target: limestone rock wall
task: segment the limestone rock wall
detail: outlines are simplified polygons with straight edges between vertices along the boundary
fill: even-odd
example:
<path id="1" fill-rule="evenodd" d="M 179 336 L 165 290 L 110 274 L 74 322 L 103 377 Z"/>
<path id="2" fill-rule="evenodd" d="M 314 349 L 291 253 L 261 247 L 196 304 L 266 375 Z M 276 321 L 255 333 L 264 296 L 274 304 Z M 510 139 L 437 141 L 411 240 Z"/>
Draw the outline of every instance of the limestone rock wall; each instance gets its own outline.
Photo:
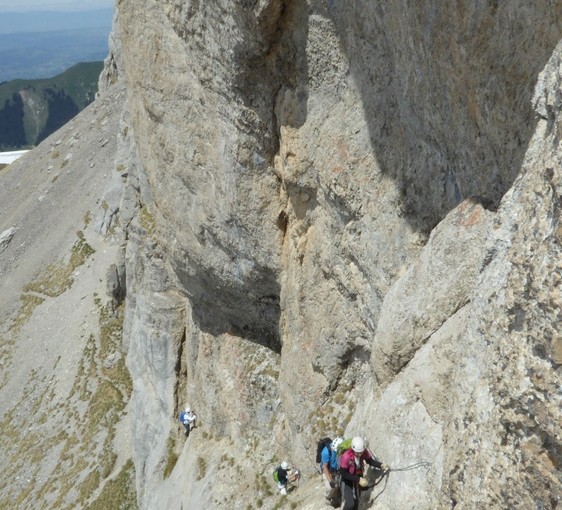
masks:
<path id="1" fill-rule="evenodd" d="M 365 434 L 380 457 L 396 467 L 427 461 L 429 468 L 394 473 L 375 508 L 473 508 L 476 503 L 526 508 L 533 501 L 552 509 L 560 499 L 559 345 L 559 147 L 559 48 L 552 54 L 562 34 L 561 2 L 421 2 L 251 1 L 144 0 L 134 3 L 119 2 L 120 62 L 128 89 L 127 146 L 131 155 L 128 202 L 139 209 L 128 228 L 125 340 L 133 383 L 133 449 L 141 507 L 172 506 L 171 487 L 185 505 L 245 506 L 258 494 L 266 508 L 274 505 L 258 476 L 285 455 L 309 470 L 316 438 L 330 433 Z M 186 400 L 199 411 L 202 423 L 197 447 L 184 444 L 174 420 Z M 242 472 L 245 483 L 234 492 L 228 480 Z M 233 463 L 218 455 L 227 436 Z M 534 99 L 540 120 L 532 109 L 533 88 L 548 60 Z M 202 466 L 215 467 L 213 484 Z"/>

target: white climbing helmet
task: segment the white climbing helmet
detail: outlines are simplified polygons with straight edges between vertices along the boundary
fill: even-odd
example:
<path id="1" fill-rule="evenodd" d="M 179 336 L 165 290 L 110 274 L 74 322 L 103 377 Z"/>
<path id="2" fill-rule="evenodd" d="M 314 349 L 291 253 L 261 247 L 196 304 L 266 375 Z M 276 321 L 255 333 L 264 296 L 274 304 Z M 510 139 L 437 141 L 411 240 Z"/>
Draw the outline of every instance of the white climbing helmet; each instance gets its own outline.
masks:
<path id="1" fill-rule="evenodd" d="M 289 466 L 288 462 L 284 461 L 281 464 L 281 468 L 286 471 L 289 470 Z"/>
<path id="2" fill-rule="evenodd" d="M 351 447 L 354 452 L 359 453 L 363 453 L 365 450 L 365 442 L 363 438 L 358 436 L 352 439 L 352 442 Z"/>
<path id="3" fill-rule="evenodd" d="M 341 437 L 337 437 L 332 441 L 331 445 L 331 449 L 334 451 L 337 451 L 337 449 L 341 444 L 343 442 L 343 438 Z"/>
<path id="4" fill-rule="evenodd" d="M 185 409 L 186 414 L 187 413 L 190 413 L 191 411 L 191 409 L 188 405 Z"/>

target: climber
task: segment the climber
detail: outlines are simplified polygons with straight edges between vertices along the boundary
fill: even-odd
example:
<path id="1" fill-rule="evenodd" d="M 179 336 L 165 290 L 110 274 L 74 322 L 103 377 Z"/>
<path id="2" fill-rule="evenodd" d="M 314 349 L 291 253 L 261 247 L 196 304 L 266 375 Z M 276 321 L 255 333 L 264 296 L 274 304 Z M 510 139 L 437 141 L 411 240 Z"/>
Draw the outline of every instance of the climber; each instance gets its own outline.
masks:
<path id="1" fill-rule="evenodd" d="M 298 487 L 299 480 L 301 475 L 299 469 L 290 466 L 288 462 L 284 461 L 279 466 L 274 469 L 272 474 L 274 481 L 278 484 L 278 488 L 281 495 L 287 495 L 290 486 Z"/>
<path id="2" fill-rule="evenodd" d="M 283 461 L 276 469 L 274 472 L 274 478 L 277 482 L 279 491 L 281 495 L 287 495 L 287 489 L 289 481 L 288 474 L 291 468 L 287 461 Z"/>
<path id="3" fill-rule="evenodd" d="M 340 461 L 341 489 L 344 503 L 343 510 L 358 510 L 359 504 L 360 490 L 368 488 L 368 483 L 364 476 L 364 462 L 386 474 L 389 470 L 389 467 L 375 459 L 366 447 L 364 438 L 359 437 L 353 437 L 351 447 L 342 454 Z"/>
<path id="4" fill-rule="evenodd" d="M 179 421 L 184 425 L 185 429 L 185 434 L 187 438 L 194 427 L 195 428 L 197 416 L 191 408 L 187 406 L 184 411 L 180 413 L 179 417 Z"/>
<path id="5" fill-rule="evenodd" d="M 326 489 L 326 496 L 328 499 L 333 490 L 337 485 L 336 477 L 339 466 L 338 467 L 337 450 L 339 445 L 343 442 L 343 438 L 337 436 L 332 442 L 324 447 L 321 453 L 321 459 L 320 464 L 324 485 Z"/>

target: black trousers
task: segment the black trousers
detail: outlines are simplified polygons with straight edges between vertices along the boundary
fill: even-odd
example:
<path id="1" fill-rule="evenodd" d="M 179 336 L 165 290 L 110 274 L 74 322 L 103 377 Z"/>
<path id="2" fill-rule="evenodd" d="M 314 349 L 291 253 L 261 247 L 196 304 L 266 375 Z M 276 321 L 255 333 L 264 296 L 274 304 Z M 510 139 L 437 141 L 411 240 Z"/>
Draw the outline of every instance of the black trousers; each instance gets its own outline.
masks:
<path id="1" fill-rule="evenodd" d="M 343 510 L 359 510 L 359 490 L 353 485 L 346 484 L 342 479 L 341 484 L 342 498 L 344 503 Z"/>

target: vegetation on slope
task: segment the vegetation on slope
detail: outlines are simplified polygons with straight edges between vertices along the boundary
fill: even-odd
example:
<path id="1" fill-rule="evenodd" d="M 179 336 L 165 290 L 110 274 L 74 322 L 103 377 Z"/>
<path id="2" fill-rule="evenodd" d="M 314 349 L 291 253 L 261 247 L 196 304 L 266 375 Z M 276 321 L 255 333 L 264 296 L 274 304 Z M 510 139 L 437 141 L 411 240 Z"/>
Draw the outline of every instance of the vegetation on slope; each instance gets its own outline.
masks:
<path id="1" fill-rule="evenodd" d="M 16 150 L 36 145 L 71 119 L 93 101 L 97 92 L 98 78 L 103 67 L 103 62 L 90 62 L 79 64 L 52 78 L 31 80 L 14 80 L 0 84 L 0 151 Z"/>
<path id="2" fill-rule="evenodd" d="M 115 308 L 111 302 L 106 303 L 94 292 L 94 310 L 98 323 L 93 332 L 76 339 L 77 343 L 84 342 L 84 347 L 67 391 L 59 393 L 57 389 L 66 376 L 61 376 L 63 356 L 58 356 L 53 375 L 34 368 L 27 379 L 21 396 L 13 401 L 0 420 L 0 448 L 5 462 L 0 463 L 0 508 L 39 508 L 52 509 L 109 508 L 133 510 L 137 508 L 134 481 L 134 468 L 131 461 L 119 460 L 114 444 L 119 425 L 125 414 L 132 390 L 132 382 L 126 366 L 121 340 L 125 305 Z M 19 310 L 12 318 L 11 324 L 0 340 L 0 365 L 7 366 L 14 363 L 13 356 L 18 334 L 31 318 L 36 309 L 50 299 L 56 299 L 72 287 L 74 282 L 73 273 L 96 252 L 87 242 L 82 231 L 77 231 L 78 238 L 68 254 L 68 261 L 63 260 L 48 267 L 39 278 L 25 285 Z M 0 389 L 9 382 L 4 374 L 0 373 Z"/>

